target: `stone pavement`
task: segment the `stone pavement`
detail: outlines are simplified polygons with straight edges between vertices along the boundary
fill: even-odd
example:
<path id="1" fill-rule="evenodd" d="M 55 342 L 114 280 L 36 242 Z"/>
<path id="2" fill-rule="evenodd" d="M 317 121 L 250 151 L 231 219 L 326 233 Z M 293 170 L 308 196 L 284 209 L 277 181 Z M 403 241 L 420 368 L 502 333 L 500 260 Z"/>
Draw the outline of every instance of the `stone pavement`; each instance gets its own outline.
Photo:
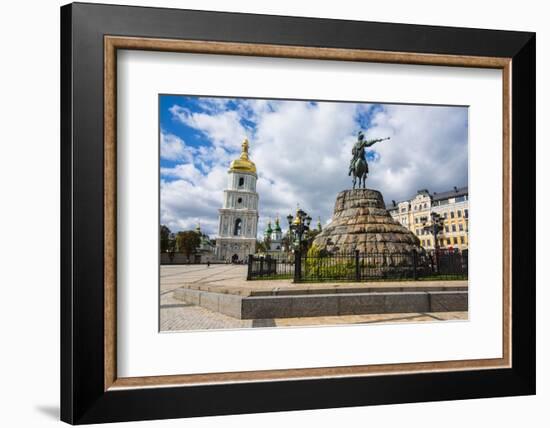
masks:
<path id="1" fill-rule="evenodd" d="M 172 298 L 173 291 L 169 291 L 161 296 L 160 319 L 160 330 L 165 331 L 219 329 L 230 329 L 249 328 L 254 326 L 252 320 L 240 320 L 197 306 Z"/>
<path id="2" fill-rule="evenodd" d="M 179 265 L 175 266 L 161 266 L 161 286 L 160 331 L 177 331 L 215 329 L 230 329 L 253 328 L 351 324 L 420 322 L 427 321 L 460 320 L 468 320 L 467 312 L 410 313 L 406 314 L 380 314 L 290 318 L 250 320 L 240 320 L 197 306 L 173 298 L 173 292 L 184 284 L 204 284 L 224 286 L 231 284 L 244 284 L 248 287 L 256 287 L 261 286 L 263 282 L 271 286 L 276 282 L 278 286 L 286 286 L 284 281 L 255 281 L 247 283 L 244 279 L 246 275 L 246 265 L 212 265 L 208 267 L 204 265 Z"/>
<path id="3" fill-rule="evenodd" d="M 199 265 L 161 265 L 160 273 L 161 281 L 161 294 L 167 291 L 171 291 L 183 285 L 183 283 L 210 283 L 214 284 L 222 282 L 225 283 L 246 282 L 247 265 L 217 264 L 213 264 L 209 267 L 202 264 Z"/>

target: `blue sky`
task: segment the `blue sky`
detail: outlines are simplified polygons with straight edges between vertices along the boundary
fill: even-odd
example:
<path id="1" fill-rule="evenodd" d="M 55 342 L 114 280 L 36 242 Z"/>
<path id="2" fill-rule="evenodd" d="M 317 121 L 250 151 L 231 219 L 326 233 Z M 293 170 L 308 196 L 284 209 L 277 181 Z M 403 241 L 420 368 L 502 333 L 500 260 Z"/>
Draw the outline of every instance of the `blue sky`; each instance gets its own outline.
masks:
<path id="1" fill-rule="evenodd" d="M 346 171 L 358 130 L 363 130 L 368 138 L 392 137 L 389 141 L 377 143 L 368 154 L 371 174 L 367 180 L 367 187 L 379 189 L 387 202 L 408 198 L 421 188 L 427 188 L 431 191 L 442 191 L 467 184 L 467 126 L 468 114 L 466 107 L 415 106 L 405 105 L 232 98 L 213 98 L 173 95 L 160 95 L 160 119 L 161 222 L 175 231 L 193 228 L 199 220 L 203 231 L 215 237 L 217 216 L 226 182 L 229 163 L 238 156 L 243 138 L 249 138 L 251 158 L 258 168 L 258 191 L 260 198 L 260 234 L 268 221 L 276 216 L 284 217 L 299 204 L 315 218 L 320 217 L 323 223 L 330 221 L 335 196 L 339 191 L 352 187 Z"/>

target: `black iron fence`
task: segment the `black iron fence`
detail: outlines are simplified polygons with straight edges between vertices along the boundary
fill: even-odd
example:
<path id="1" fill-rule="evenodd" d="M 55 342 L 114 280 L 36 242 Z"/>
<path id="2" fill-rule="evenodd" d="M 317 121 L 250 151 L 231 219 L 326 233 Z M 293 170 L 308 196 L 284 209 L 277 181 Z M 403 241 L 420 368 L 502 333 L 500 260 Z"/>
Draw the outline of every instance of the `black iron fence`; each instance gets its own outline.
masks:
<path id="1" fill-rule="evenodd" d="M 271 255 L 261 256 L 249 255 L 248 262 L 248 268 L 247 279 L 290 279 L 294 277 L 295 267 L 295 259 L 294 254 L 282 255 L 272 256 Z"/>
<path id="2" fill-rule="evenodd" d="M 463 279 L 468 279 L 468 251 L 439 250 L 438 252 L 418 252 L 414 251 L 398 253 L 380 252 L 372 252 L 362 253 L 358 251 L 351 253 L 302 255 L 297 252 L 293 254 L 272 256 L 249 256 L 247 279 L 291 279 L 295 282 L 350 281 L 393 280 Z"/>

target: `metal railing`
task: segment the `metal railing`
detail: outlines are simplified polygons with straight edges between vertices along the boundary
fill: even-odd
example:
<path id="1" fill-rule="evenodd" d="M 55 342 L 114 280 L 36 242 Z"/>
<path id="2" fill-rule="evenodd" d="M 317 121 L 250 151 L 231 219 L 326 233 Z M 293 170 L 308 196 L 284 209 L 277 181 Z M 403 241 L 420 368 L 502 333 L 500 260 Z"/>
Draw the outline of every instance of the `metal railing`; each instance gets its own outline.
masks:
<path id="1" fill-rule="evenodd" d="M 261 256 L 249 255 L 248 262 L 248 268 L 247 279 L 291 279 L 294 277 L 295 265 L 295 261 L 294 254 L 272 256 L 271 255 Z"/>
<path id="2" fill-rule="evenodd" d="M 384 252 L 368 252 L 364 253 L 357 251 L 350 253 L 303 255 L 298 252 L 286 255 L 249 256 L 247 279 L 292 279 L 296 282 L 351 281 L 357 282 L 379 280 L 468 279 L 468 251 L 439 250 L 438 252 L 419 252 L 413 251 L 396 253 Z"/>

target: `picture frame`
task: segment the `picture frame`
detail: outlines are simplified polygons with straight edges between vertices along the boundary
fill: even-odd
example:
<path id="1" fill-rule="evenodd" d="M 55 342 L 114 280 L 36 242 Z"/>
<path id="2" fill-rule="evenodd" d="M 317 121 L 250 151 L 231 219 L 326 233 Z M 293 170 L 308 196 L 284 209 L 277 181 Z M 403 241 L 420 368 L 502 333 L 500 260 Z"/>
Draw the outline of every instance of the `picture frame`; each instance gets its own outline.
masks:
<path id="1" fill-rule="evenodd" d="M 535 33 L 215 12 L 74 3 L 61 7 L 61 420 L 77 424 L 401 403 L 535 394 Z M 256 371 L 250 372 L 118 378 L 116 367 L 117 335 L 116 250 L 117 183 L 116 152 L 117 113 L 116 108 L 116 53 L 119 49 L 385 63 L 453 66 L 502 69 L 503 76 L 503 289 L 503 357 L 497 360 L 428 362 L 403 364 Z"/>

